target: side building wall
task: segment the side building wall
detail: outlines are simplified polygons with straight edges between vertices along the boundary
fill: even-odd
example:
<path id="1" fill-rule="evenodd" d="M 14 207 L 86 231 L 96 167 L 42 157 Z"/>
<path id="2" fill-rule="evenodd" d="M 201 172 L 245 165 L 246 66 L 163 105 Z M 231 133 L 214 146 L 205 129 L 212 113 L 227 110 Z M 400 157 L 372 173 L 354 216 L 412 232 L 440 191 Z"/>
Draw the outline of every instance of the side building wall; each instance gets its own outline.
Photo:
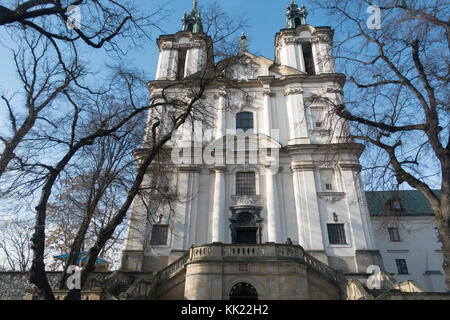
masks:
<path id="1" fill-rule="evenodd" d="M 434 216 L 406 216 L 393 218 L 371 216 L 372 223 L 374 228 L 377 246 L 382 256 L 386 272 L 391 273 L 394 278 L 399 282 L 407 280 L 412 280 L 424 288 L 427 292 L 447 292 L 448 290 L 445 284 L 445 275 L 442 267 L 443 259 L 441 247 L 442 245 L 438 238 L 435 227 Z M 404 259 L 408 270 L 408 274 L 399 274 L 396 262 L 396 259 Z M 397 227 L 400 241 L 391 241 L 388 232 L 389 227 Z"/>

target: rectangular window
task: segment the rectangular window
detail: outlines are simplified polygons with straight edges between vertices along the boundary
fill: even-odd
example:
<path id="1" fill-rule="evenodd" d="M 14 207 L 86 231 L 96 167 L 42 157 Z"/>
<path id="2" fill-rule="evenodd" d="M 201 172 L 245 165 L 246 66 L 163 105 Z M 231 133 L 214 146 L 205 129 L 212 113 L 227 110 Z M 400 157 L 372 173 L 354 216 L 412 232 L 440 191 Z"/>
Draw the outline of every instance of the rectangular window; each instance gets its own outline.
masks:
<path id="1" fill-rule="evenodd" d="M 340 245 L 347 244 L 346 240 L 344 224 L 329 224 L 327 225 L 328 231 L 329 243 L 331 244 L 335 244 Z"/>
<path id="2" fill-rule="evenodd" d="M 322 126 L 322 122 L 316 122 L 315 124 L 316 128 L 321 128 Z"/>
<path id="3" fill-rule="evenodd" d="M 244 131 L 245 132 L 254 128 L 254 126 L 253 113 L 249 112 L 241 112 L 236 115 L 236 130 L 238 130 L 240 129 Z"/>
<path id="4" fill-rule="evenodd" d="M 184 74 L 186 61 L 187 48 L 183 48 L 178 51 L 177 74 L 176 80 L 181 80 L 184 78 Z"/>
<path id="5" fill-rule="evenodd" d="M 388 229 L 390 240 L 391 241 L 400 241 L 399 232 L 397 227 L 389 227 Z"/>
<path id="6" fill-rule="evenodd" d="M 332 189 L 332 184 L 325 184 L 325 188 L 327 191 L 331 191 Z"/>
<path id="7" fill-rule="evenodd" d="M 408 268 L 407 270 L 406 260 L 404 259 L 395 259 L 398 271 L 398 274 L 408 274 Z"/>
<path id="8" fill-rule="evenodd" d="M 236 195 L 255 195 L 256 193 L 256 183 L 255 172 L 237 172 L 236 175 Z"/>
<path id="9" fill-rule="evenodd" d="M 302 44 L 303 56 L 304 54 L 305 71 L 307 74 L 314 75 L 315 73 L 314 60 L 313 56 L 311 43 L 304 43 Z"/>
<path id="10" fill-rule="evenodd" d="M 150 244 L 153 245 L 165 245 L 167 244 L 168 232 L 169 226 L 167 225 L 153 225 L 152 230 Z"/>

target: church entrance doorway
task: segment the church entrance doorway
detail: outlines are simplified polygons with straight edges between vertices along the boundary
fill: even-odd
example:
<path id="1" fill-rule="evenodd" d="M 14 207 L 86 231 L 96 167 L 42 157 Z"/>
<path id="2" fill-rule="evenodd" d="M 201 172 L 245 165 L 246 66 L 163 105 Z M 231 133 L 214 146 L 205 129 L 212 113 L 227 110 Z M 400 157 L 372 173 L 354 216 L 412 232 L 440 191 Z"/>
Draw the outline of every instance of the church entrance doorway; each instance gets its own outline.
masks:
<path id="1" fill-rule="evenodd" d="M 230 227 L 231 231 L 231 239 L 233 244 L 256 244 L 261 243 L 261 236 L 262 220 L 259 215 L 259 209 L 252 209 L 246 208 L 244 209 L 232 210 L 233 212 L 232 218 L 230 218 L 231 223 Z"/>
<path id="2" fill-rule="evenodd" d="M 229 293 L 229 296 L 230 300 L 258 300 L 258 294 L 255 288 L 250 284 L 243 282 L 239 282 L 232 287 Z"/>
<path id="3" fill-rule="evenodd" d="M 257 228 L 237 228 L 236 231 L 236 243 L 239 244 L 257 244 Z"/>

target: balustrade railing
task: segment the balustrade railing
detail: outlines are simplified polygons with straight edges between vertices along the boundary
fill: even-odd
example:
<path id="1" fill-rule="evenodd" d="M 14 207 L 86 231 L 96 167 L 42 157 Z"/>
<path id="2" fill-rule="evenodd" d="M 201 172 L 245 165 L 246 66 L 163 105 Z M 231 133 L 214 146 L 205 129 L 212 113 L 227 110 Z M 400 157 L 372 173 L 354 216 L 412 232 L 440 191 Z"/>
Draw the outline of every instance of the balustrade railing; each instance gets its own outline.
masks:
<path id="1" fill-rule="evenodd" d="M 171 277 L 177 273 L 182 269 L 183 269 L 186 263 L 189 259 L 191 254 L 187 253 L 186 254 L 176 260 L 163 269 L 158 272 L 156 277 L 157 281 L 157 283 L 170 279 Z"/>
<path id="2" fill-rule="evenodd" d="M 205 258 L 234 257 L 255 257 L 296 259 L 305 263 L 310 267 L 332 281 L 337 281 L 337 273 L 327 265 L 304 251 L 303 247 L 296 245 L 274 244 L 257 244 L 253 245 L 235 244 L 215 244 L 193 247 L 190 249 L 189 260 L 193 260 Z"/>
<path id="3" fill-rule="evenodd" d="M 302 246 L 278 244 L 257 244 L 253 245 L 229 244 L 211 244 L 209 245 L 191 247 L 188 253 L 179 258 L 157 273 L 157 283 L 168 280 L 182 269 L 188 261 L 210 257 L 248 257 L 285 258 L 299 260 L 305 263 L 314 270 L 323 275 L 329 280 L 337 282 L 337 274 L 334 270 L 324 263 L 305 252 Z"/>

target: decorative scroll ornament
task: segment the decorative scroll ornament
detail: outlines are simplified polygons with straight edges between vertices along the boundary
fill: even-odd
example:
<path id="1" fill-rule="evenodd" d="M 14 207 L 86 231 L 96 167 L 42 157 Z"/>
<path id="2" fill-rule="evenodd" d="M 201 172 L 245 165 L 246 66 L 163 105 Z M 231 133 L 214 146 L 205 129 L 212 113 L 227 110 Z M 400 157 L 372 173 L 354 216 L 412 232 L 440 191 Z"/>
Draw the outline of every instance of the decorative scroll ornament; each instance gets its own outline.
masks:
<path id="1" fill-rule="evenodd" d="M 317 192 L 318 197 L 328 202 L 334 203 L 341 200 L 345 197 L 345 193 L 343 192 Z"/>
<path id="2" fill-rule="evenodd" d="M 299 88 L 287 88 L 289 89 L 285 90 L 284 95 L 287 96 L 295 94 L 301 94 L 303 93 L 303 89 Z"/>
<path id="3" fill-rule="evenodd" d="M 238 195 L 240 196 L 232 196 L 232 205 L 235 206 L 260 206 L 261 202 L 260 197 L 261 196 Z"/>

